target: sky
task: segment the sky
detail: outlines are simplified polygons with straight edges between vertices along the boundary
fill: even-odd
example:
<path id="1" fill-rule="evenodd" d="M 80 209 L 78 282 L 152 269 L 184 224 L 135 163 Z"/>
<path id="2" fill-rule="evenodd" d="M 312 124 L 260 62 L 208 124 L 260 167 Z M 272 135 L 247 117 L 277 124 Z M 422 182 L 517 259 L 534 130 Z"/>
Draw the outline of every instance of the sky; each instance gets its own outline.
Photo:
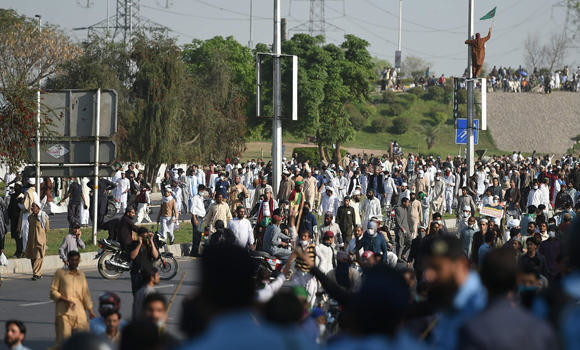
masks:
<path id="1" fill-rule="evenodd" d="M 465 69 L 467 58 L 467 50 L 464 42 L 467 38 L 468 0 L 403 0 L 402 56 L 419 56 L 431 64 L 431 72 L 448 75 L 461 74 Z M 486 62 L 489 66 L 502 65 L 517 67 L 524 62 L 523 44 L 528 35 L 537 35 L 540 42 L 547 42 L 551 34 L 562 32 L 567 10 L 559 5 L 564 0 L 475 0 L 475 30 L 485 35 L 492 22 L 478 20 L 496 5 L 497 11 L 491 40 L 487 43 Z M 250 35 L 249 9 L 251 0 L 140 0 L 140 16 L 170 28 L 180 44 L 184 44 L 194 39 L 208 39 L 217 35 L 234 37 L 241 43 L 247 46 Z M 399 0 L 325 0 L 326 37 L 329 42 L 340 43 L 345 34 L 354 34 L 368 41 L 371 55 L 393 62 L 397 45 Z M 32 17 L 39 13 L 43 20 L 60 26 L 76 40 L 83 40 L 87 34 L 86 30 L 73 30 L 73 28 L 85 27 L 107 19 L 107 0 L 0 0 L 0 7 L 15 9 L 18 13 Z M 254 43 L 272 43 L 273 31 L 273 0 L 253 0 L 254 28 Z M 281 0 L 281 15 L 288 19 L 289 37 L 302 27 L 307 28 L 310 0 Z M 565 61 L 573 67 L 580 63 L 580 51 L 576 48 L 569 50 Z M 114 16 L 117 0 L 108 0 L 110 16 Z"/>

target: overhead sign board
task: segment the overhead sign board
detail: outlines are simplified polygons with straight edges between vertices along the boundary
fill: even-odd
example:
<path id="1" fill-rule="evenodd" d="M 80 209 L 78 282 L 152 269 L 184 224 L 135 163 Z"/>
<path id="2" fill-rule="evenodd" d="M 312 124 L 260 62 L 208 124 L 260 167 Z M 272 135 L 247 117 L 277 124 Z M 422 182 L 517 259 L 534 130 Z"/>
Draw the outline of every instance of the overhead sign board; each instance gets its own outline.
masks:
<path id="1" fill-rule="evenodd" d="M 66 166 L 42 167 L 41 165 L 41 177 L 47 176 L 48 177 L 94 177 L 95 170 L 94 166 Z M 113 176 L 114 172 L 113 168 L 109 166 L 104 167 L 100 165 L 98 177 L 109 177 Z M 27 177 L 36 177 L 36 168 L 33 166 L 28 166 L 23 170 L 23 174 Z"/>
<path id="2" fill-rule="evenodd" d="M 40 164 L 70 164 L 74 163 L 81 164 L 95 163 L 95 142 L 91 141 L 49 141 L 42 144 L 40 155 Z M 100 141 L 99 146 L 99 163 L 106 164 L 112 163 L 116 158 L 116 149 L 114 141 Z M 36 153 L 33 149 L 31 153 L 31 157 L 36 163 Z"/>
<path id="3" fill-rule="evenodd" d="M 41 94 L 41 110 L 43 114 L 52 119 L 52 124 L 48 128 L 49 132 L 58 137 L 94 137 L 96 133 L 96 100 L 97 90 L 49 90 Z M 116 90 L 101 90 L 100 111 L 100 119 L 99 136 L 104 137 L 111 137 L 117 132 L 117 114 L 118 108 Z"/>

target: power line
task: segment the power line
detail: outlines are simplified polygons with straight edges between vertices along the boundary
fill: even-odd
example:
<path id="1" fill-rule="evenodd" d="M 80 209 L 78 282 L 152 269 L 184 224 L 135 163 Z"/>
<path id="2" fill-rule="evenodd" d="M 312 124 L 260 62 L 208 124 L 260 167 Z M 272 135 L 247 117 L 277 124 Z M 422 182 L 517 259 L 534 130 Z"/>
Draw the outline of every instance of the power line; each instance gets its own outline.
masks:
<path id="1" fill-rule="evenodd" d="M 243 16 L 249 16 L 249 14 L 233 10 L 209 3 L 205 1 L 201 0 L 193 0 L 208 7 L 209 7 L 220 10 L 226 12 Z M 263 19 L 267 19 L 272 20 L 272 18 L 268 17 L 254 16 L 254 18 Z"/>
<path id="2" fill-rule="evenodd" d="M 249 21 L 249 17 L 244 18 L 238 17 L 240 18 L 229 17 L 231 18 L 221 17 L 217 17 L 201 16 L 193 14 L 173 11 L 172 10 L 168 10 L 164 8 L 157 8 L 152 6 L 144 5 L 140 6 L 152 10 L 166 13 L 179 16 L 210 20 L 233 21 Z M 271 19 L 263 17 L 258 17 L 258 20 L 267 20 L 271 21 Z"/>
<path id="3" fill-rule="evenodd" d="M 464 33 L 463 31 L 459 32 L 455 30 L 464 29 L 464 26 L 459 26 L 451 28 L 445 29 L 436 28 L 424 25 L 423 24 L 408 20 L 409 19 L 403 19 L 404 22 L 423 28 L 428 29 L 432 31 L 442 32 L 453 33 Z M 395 18 L 398 19 L 398 15 L 380 7 L 369 0 L 364 0 L 366 3 L 382 12 L 386 13 Z"/>

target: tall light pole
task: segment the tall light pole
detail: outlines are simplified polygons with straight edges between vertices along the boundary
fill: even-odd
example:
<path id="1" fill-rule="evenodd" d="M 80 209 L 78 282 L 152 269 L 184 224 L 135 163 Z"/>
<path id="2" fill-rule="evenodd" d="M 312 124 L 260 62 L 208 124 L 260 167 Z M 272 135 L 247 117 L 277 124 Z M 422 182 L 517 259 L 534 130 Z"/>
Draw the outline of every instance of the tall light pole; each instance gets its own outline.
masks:
<path id="1" fill-rule="evenodd" d="M 398 41 L 397 50 L 395 54 L 395 67 L 398 73 L 399 71 L 400 73 L 400 69 L 402 57 L 402 8 L 403 0 L 399 0 L 399 18 L 398 37 Z"/>
<path id="2" fill-rule="evenodd" d="M 40 116 L 41 112 L 40 110 L 41 92 L 41 71 L 42 67 L 40 66 L 37 68 L 39 69 L 38 73 L 39 75 L 37 91 L 37 100 L 36 131 L 36 192 L 40 197 L 40 134 L 41 120 Z M 38 30 L 39 38 L 40 40 L 41 32 L 42 18 L 39 14 L 34 16 L 38 19 Z"/>
<path id="3" fill-rule="evenodd" d="M 474 98 L 474 79 L 477 78 L 473 76 L 472 63 L 472 53 L 471 46 L 468 46 L 468 69 L 467 92 L 467 130 L 468 134 L 467 147 L 467 163 L 469 176 L 472 176 L 474 172 L 474 130 L 473 126 Z M 468 21 L 468 40 L 472 39 L 474 35 L 474 0 L 469 0 Z"/>
<path id="4" fill-rule="evenodd" d="M 274 26 L 273 49 L 274 53 L 273 86 L 273 124 L 272 135 L 273 139 L 272 150 L 272 162 L 273 167 L 272 186 L 274 195 L 277 195 L 281 178 L 282 164 L 282 135 L 281 112 L 281 70 L 280 66 L 281 44 L 281 27 L 280 0 L 274 0 Z"/>
<path id="5" fill-rule="evenodd" d="M 403 0 L 399 0 L 399 18 L 398 37 L 398 50 L 401 51 L 402 41 L 402 6 Z"/>
<path id="6" fill-rule="evenodd" d="M 253 0 L 250 0 L 250 29 L 248 47 L 251 49 L 253 49 L 253 8 Z"/>

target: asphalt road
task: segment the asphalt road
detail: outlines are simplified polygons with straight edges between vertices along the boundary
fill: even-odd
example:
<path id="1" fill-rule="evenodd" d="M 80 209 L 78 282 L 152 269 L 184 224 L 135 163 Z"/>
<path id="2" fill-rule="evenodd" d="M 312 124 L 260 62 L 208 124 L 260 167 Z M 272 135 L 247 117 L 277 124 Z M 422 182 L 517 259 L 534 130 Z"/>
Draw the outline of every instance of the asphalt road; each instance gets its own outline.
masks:
<path id="1" fill-rule="evenodd" d="M 18 319 L 24 322 L 27 328 L 27 333 L 24 345 L 34 350 L 47 348 L 53 345 L 55 337 L 54 322 L 55 305 L 49 298 L 49 291 L 54 273 L 46 273 L 40 281 L 30 281 L 30 275 L 14 278 L 4 279 L 0 291 L 0 313 L 1 337 L 3 338 L 4 324 L 7 319 Z M 156 287 L 158 292 L 170 299 L 185 272 L 185 279 L 177 293 L 170 311 L 168 323 L 168 330 L 173 334 L 179 337 L 178 325 L 181 309 L 181 305 L 184 297 L 189 295 L 198 287 L 199 279 L 199 260 L 186 257 L 178 257 L 179 273 L 171 280 L 162 282 Z M 113 291 L 121 297 L 121 312 L 123 319 L 130 319 L 132 304 L 132 298 L 129 273 L 125 273 L 119 280 L 106 280 L 101 278 L 96 269 L 83 269 L 86 275 L 96 315 L 98 312 L 98 297 L 106 291 Z"/>
<path id="2" fill-rule="evenodd" d="M 68 228 L 69 226 L 66 213 L 59 213 L 50 216 L 50 227 L 56 229 Z M 160 204 L 154 202 L 151 207 L 151 211 L 149 216 L 154 223 L 156 219 L 160 209 Z M 190 214 L 181 214 L 179 220 L 190 220 L 191 216 Z M 92 228 L 92 220 L 90 220 L 90 225 Z M 120 212 L 117 216 L 121 216 Z"/>

